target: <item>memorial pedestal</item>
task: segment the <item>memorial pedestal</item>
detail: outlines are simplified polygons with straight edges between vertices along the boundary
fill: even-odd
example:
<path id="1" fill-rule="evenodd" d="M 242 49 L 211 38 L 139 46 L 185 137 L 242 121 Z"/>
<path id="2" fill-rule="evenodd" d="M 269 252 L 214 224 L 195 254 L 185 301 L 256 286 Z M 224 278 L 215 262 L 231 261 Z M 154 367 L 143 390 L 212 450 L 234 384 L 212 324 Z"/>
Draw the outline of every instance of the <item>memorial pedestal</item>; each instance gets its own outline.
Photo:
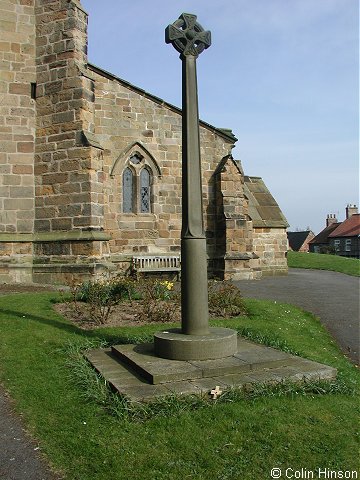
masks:
<path id="1" fill-rule="evenodd" d="M 198 360 L 217 359 L 231 356 L 235 354 L 237 350 L 237 331 L 225 328 L 210 328 L 208 335 L 187 335 L 182 333 L 180 328 L 156 333 L 154 336 L 154 352 L 157 356 L 168 359 L 177 360 Z"/>

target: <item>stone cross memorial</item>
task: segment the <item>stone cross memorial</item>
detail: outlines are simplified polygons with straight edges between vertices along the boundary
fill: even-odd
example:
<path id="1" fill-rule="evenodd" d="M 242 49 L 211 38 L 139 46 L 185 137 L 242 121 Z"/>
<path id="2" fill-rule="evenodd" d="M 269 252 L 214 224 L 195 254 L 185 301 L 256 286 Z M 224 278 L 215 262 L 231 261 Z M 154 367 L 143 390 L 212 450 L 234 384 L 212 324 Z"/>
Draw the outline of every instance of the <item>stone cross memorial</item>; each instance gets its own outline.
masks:
<path id="1" fill-rule="evenodd" d="M 211 33 L 203 29 L 193 14 L 183 13 L 177 21 L 167 27 L 165 34 L 166 43 L 171 43 L 180 54 L 182 62 L 182 220 L 181 247 L 181 283 L 182 305 L 182 323 L 181 328 L 155 334 L 154 339 L 155 354 L 161 357 L 178 360 L 221 358 L 235 354 L 237 347 L 236 332 L 230 329 L 218 328 L 209 328 L 206 239 L 204 230 L 202 192 L 199 125 L 196 60 L 199 55 L 211 45 Z"/>
<path id="2" fill-rule="evenodd" d="M 180 328 L 159 332 L 154 335 L 154 342 L 137 345 L 113 345 L 111 351 L 95 350 L 88 353 L 87 358 L 118 392 L 135 401 L 144 400 L 176 394 L 195 394 L 207 392 L 212 399 L 216 399 L 228 388 L 263 382 L 297 381 L 301 378 L 331 379 L 337 375 L 335 369 L 248 341 L 242 338 L 237 339 L 236 331 L 223 328 L 209 328 L 206 241 L 203 219 L 199 128 L 196 75 L 196 59 L 211 43 L 211 35 L 198 24 L 195 15 L 183 13 L 177 21 L 166 28 L 166 42 L 171 43 L 180 54 L 183 71 L 183 108 L 182 209 L 181 258 L 182 323 Z"/>

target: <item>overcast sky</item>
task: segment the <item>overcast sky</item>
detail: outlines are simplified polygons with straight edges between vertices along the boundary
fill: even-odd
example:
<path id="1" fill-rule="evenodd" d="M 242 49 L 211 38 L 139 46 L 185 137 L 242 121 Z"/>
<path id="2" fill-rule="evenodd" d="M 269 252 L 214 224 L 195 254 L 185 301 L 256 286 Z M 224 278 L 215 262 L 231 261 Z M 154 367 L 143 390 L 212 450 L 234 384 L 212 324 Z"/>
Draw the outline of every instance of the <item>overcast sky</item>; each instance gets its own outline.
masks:
<path id="1" fill-rule="evenodd" d="M 234 157 L 241 160 L 246 174 L 262 177 L 288 219 L 290 230 L 310 228 L 317 234 L 324 226 L 327 213 L 336 213 L 339 220 L 344 220 L 346 203 L 359 203 L 359 100 L 358 96 L 359 54 L 359 0 L 103 0 L 81 0 L 89 15 L 89 61 L 177 106 L 181 107 L 181 63 L 175 49 L 164 42 L 164 29 L 184 12 L 196 14 L 201 25 L 212 33 L 212 46 L 200 55 L 197 62 L 200 118 L 217 127 L 231 128 L 239 140 L 233 152 Z"/>

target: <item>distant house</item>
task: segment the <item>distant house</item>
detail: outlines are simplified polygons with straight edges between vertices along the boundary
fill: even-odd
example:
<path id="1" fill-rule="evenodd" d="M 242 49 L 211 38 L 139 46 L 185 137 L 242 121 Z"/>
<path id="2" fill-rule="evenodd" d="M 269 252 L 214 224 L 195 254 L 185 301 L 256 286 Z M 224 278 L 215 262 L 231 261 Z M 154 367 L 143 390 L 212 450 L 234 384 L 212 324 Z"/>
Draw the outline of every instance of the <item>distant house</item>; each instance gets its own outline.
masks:
<path id="1" fill-rule="evenodd" d="M 288 241 L 289 245 L 289 249 L 294 251 L 307 252 L 309 251 L 309 242 L 315 237 L 314 233 L 310 230 L 304 231 L 287 232 Z"/>
<path id="2" fill-rule="evenodd" d="M 329 239 L 330 247 L 332 247 L 337 255 L 343 256 L 360 258 L 360 250 L 359 246 L 360 240 L 360 214 L 354 214 L 343 222 L 329 235 Z"/>
<path id="3" fill-rule="evenodd" d="M 329 236 L 341 223 L 339 222 L 334 214 L 328 214 L 326 220 L 326 227 L 317 235 L 309 242 L 309 251 L 313 253 L 335 253 L 331 249 L 329 241 Z"/>
<path id="4" fill-rule="evenodd" d="M 309 242 L 309 251 L 316 253 L 334 253 L 341 256 L 360 258 L 360 248 L 359 244 L 360 240 L 360 217 L 356 205 L 348 205 L 346 208 L 346 218 L 344 222 L 339 222 L 334 214 L 328 215 L 326 221 L 326 227 Z"/>

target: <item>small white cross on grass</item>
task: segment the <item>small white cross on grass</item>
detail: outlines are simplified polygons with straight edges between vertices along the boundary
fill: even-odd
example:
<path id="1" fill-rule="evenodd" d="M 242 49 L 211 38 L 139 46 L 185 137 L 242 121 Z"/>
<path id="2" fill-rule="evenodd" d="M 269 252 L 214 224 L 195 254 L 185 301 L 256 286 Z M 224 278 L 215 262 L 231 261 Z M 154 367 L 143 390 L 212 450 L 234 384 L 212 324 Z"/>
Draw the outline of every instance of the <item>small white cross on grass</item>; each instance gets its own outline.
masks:
<path id="1" fill-rule="evenodd" d="M 222 393 L 222 391 L 219 386 L 216 386 L 215 388 L 211 390 L 209 394 L 211 398 L 211 399 L 216 400 Z"/>

